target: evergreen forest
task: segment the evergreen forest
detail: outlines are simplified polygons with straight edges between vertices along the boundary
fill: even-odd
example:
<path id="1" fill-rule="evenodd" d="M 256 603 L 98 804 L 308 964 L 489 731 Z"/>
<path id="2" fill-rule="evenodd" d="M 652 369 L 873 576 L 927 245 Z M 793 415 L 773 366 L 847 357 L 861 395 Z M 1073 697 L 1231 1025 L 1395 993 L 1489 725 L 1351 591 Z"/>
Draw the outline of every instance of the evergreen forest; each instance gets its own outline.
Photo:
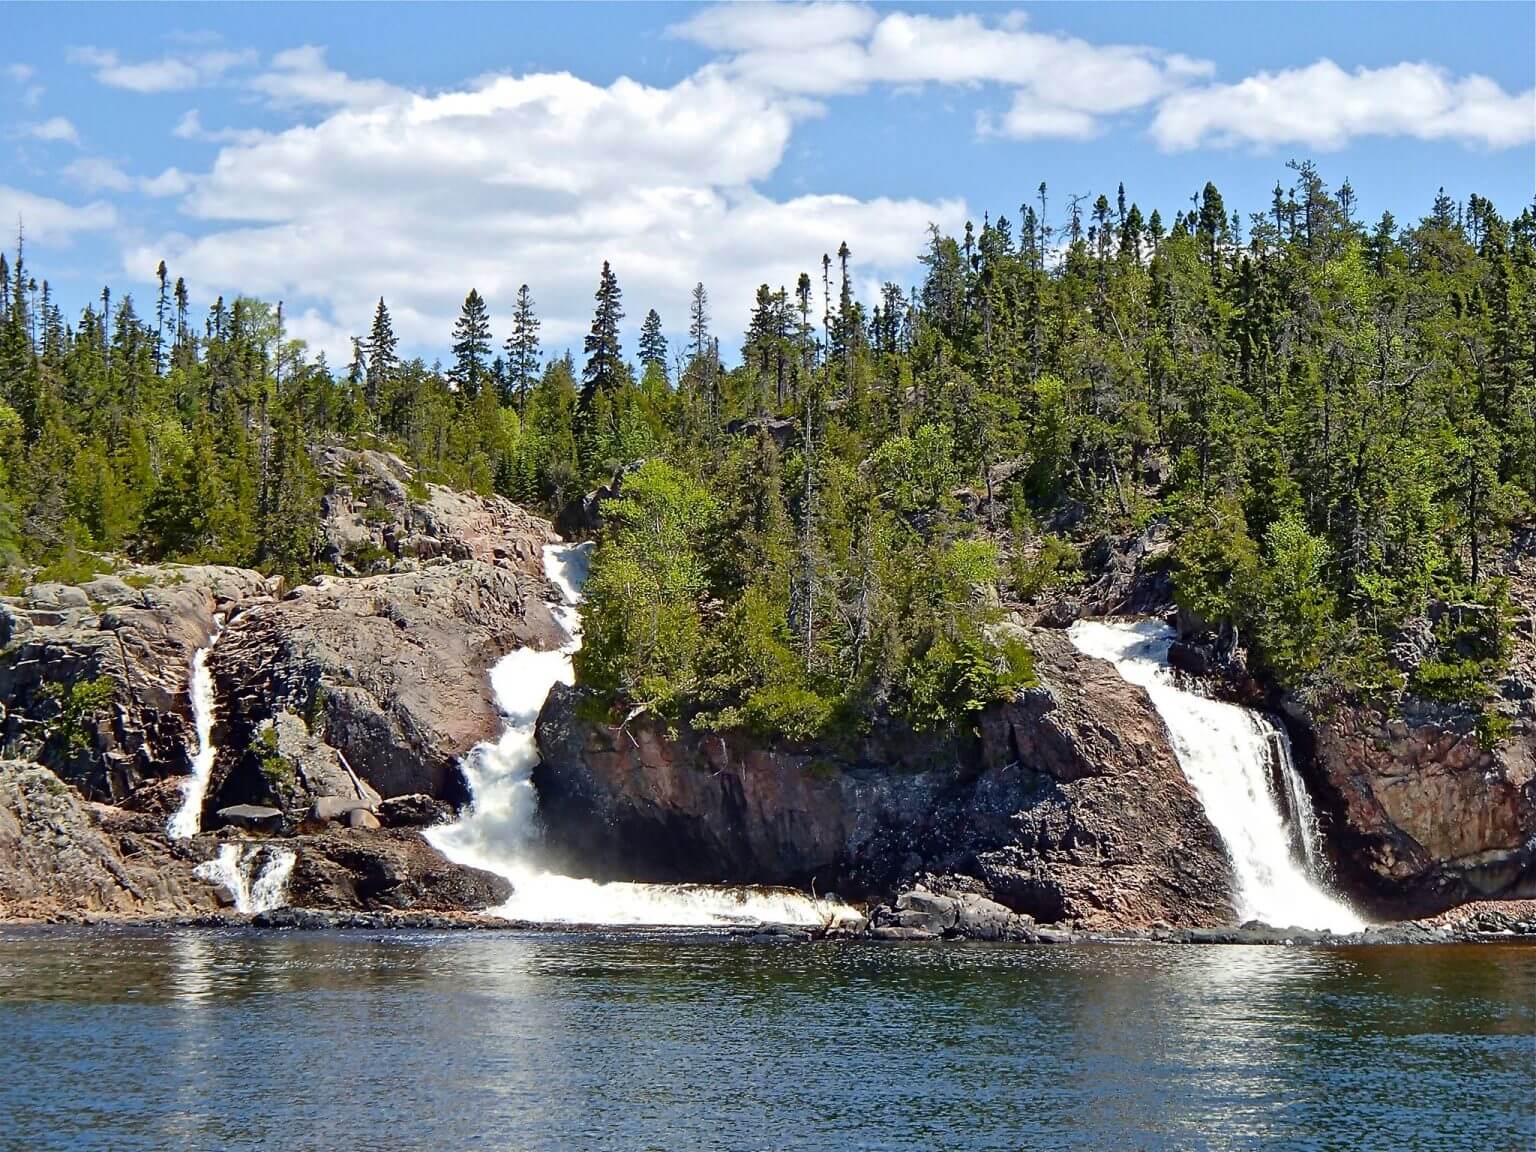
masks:
<path id="1" fill-rule="evenodd" d="M 577 676 L 616 709 L 800 740 L 858 731 L 875 721 L 943 731 L 1033 679 L 1028 633 L 1009 620 L 1091 581 L 1109 553 L 1151 533 L 1172 542 L 1157 556 L 1184 611 L 1243 647 L 1266 681 L 1312 700 L 1416 697 L 1475 704 L 1489 697 L 1507 656 L 1513 605 L 1505 559 L 1536 539 L 1536 209 L 1505 217 L 1486 199 L 1431 196 L 1421 220 L 1358 219 L 1355 192 L 1304 162 L 1290 164 L 1270 203 L 1235 210 L 1212 184 L 1168 216 L 1129 201 L 1127 191 L 1059 202 L 1045 185 L 957 236 L 931 231 L 916 285 L 886 284 L 874 302 L 855 296 L 856 252 L 818 253 L 794 284 L 760 286 L 745 333 L 718 331 L 703 283 L 675 329 L 645 310 L 637 347 L 624 348 L 622 268 L 600 268 L 589 335 L 577 351 L 541 343 L 535 268 L 513 300 L 467 293 L 444 366 L 402 357 L 385 299 L 340 366 L 286 337 L 282 306 L 240 296 L 192 315 L 187 285 L 162 263 L 148 301 L 109 291 L 67 316 L 20 242 L 0 263 L 0 553 L 12 590 L 37 580 L 77 580 L 127 559 L 247 564 L 298 582 L 324 570 L 317 445 L 336 443 L 398 452 L 424 481 L 506 498 L 551 515 L 605 484 Z M 1402 672 L 1393 646 L 1428 631 L 1429 657 Z"/>

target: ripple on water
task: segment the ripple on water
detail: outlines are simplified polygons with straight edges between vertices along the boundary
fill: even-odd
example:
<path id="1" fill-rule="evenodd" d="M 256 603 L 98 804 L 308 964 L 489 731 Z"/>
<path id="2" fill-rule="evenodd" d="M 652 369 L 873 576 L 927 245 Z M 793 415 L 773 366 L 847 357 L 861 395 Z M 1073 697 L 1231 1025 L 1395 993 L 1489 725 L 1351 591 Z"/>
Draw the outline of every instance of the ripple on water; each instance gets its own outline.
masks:
<path id="1" fill-rule="evenodd" d="M 759 947 L 726 940 L 578 934 L 270 933 L 242 931 L 140 933 L 0 932 L 0 1026 L 7 1040 L 0 1099 L 7 1125 L 0 1147 L 113 1149 L 350 1147 L 435 1148 L 1121 1148 L 1370 1147 L 1430 1149 L 1529 1147 L 1536 948 L 1366 948 L 881 946 L 851 942 Z"/>

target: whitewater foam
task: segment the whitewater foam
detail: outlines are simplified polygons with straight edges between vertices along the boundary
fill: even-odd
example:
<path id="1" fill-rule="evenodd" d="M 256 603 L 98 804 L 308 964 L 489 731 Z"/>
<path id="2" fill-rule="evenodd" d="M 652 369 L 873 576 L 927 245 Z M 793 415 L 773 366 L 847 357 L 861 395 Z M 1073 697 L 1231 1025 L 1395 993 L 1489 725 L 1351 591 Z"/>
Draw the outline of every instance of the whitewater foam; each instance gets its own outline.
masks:
<path id="1" fill-rule="evenodd" d="M 1358 913 L 1325 889 L 1315 814 L 1293 762 L 1285 734 L 1264 715 L 1248 709 L 1181 689 L 1167 659 L 1174 631 L 1158 620 L 1132 621 L 1078 620 L 1069 631 L 1070 640 L 1085 654 L 1111 661 L 1126 680 L 1144 687 L 1166 725 L 1182 771 L 1194 788 L 1228 851 L 1237 884 L 1239 918 L 1259 920 L 1274 926 L 1351 932 L 1365 926 Z"/>
<path id="2" fill-rule="evenodd" d="M 207 661 L 222 631 L 225 620 L 224 614 L 215 614 L 213 621 L 214 627 L 208 643 L 194 653 L 189 680 L 189 689 L 197 746 L 190 762 L 191 773 L 181 780 L 182 802 L 167 824 L 167 834 L 173 839 L 187 839 L 199 833 L 203 805 L 216 752 L 213 740 L 213 727 L 215 719 L 215 696 L 213 679 Z"/>
<path id="3" fill-rule="evenodd" d="M 491 685 L 506 726 L 499 740 L 474 747 L 460 765 L 471 789 L 472 803 L 456 823 L 428 829 L 424 835 L 435 848 L 453 862 L 502 875 L 513 887 L 513 896 L 491 913 L 502 918 L 539 923 L 673 927 L 710 927 L 758 924 L 820 926 L 855 917 L 857 913 L 833 898 L 816 898 L 793 890 L 711 886 L 604 883 L 552 873 L 538 865 L 538 798 L 531 779 L 538 757 L 534 731 L 539 712 L 553 685 L 573 682 L 572 657 L 582 643 L 579 607 L 591 545 L 548 545 L 544 551 L 545 571 L 565 601 L 555 611 L 568 635 L 567 643 L 556 651 L 515 650 L 501 659 L 490 672 Z"/>
<path id="4" fill-rule="evenodd" d="M 194 868 L 194 875 L 229 892 L 238 912 L 248 914 L 270 911 L 286 906 L 288 881 L 296 861 L 295 853 L 291 850 L 246 843 L 226 843 L 221 845 L 218 855 Z"/>

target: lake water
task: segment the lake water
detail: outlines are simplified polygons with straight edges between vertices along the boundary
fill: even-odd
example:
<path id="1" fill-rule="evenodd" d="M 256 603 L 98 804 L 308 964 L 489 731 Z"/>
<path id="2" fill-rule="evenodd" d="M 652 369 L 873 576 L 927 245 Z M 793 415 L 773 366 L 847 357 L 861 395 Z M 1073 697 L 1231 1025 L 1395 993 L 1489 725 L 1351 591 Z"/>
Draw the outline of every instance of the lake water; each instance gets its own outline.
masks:
<path id="1" fill-rule="evenodd" d="M 162 933 L 0 929 L 0 1148 L 11 1149 L 911 1149 L 1530 1149 L 1536 1146 L 1536 947 L 1320 948 L 761 944 L 706 939 L 498 933 L 397 934 L 182 931 Z"/>

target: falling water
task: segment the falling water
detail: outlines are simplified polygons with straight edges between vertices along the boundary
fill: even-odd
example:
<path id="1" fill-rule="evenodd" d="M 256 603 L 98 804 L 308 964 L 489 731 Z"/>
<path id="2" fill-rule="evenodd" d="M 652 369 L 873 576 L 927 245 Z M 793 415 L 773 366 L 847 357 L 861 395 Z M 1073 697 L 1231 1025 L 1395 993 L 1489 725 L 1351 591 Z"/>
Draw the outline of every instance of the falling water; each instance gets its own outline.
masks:
<path id="1" fill-rule="evenodd" d="M 189 685 L 197 746 L 191 761 L 191 773 L 181 781 L 182 802 L 168 823 L 167 832 L 172 839 L 187 839 L 200 832 L 202 808 L 216 752 L 213 740 L 215 709 L 214 682 L 206 663 L 223 628 L 225 618 L 222 613 L 214 616 L 212 633 L 207 644 L 197 650 L 192 661 Z"/>
<path id="2" fill-rule="evenodd" d="M 1086 654 L 1111 661 L 1126 680 L 1144 687 L 1166 725 L 1183 772 L 1197 792 L 1232 861 L 1237 887 L 1238 911 L 1242 919 L 1257 919 L 1275 926 L 1352 931 L 1364 926 L 1358 914 L 1323 888 L 1317 826 L 1305 789 L 1297 775 L 1284 734 L 1261 714 L 1230 703 L 1209 699 L 1179 687 L 1166 658 L 1175 633 L 1157 620 L 1135 621 L 1079 621 L 1069 630 L 1073 643 Z"/>
<path id="3" fill-rule="evenodd" d="M 515 650 L 500 660 L 491 671 L 492 689 L 507 726 L 497 742 L 478 745 L 461 764 L 472 791 L 473 804 L 457 823 L 427 830 L 427 839 L 451 861 L 501 875 L 513 885 L 513 896 L 493 914 L 529 922 L 687 927 L 762 924 L 818 926 L 857 915 L 834 899 L 818 899 L 790 890 L 687 885 L 607 884 L 552 873 L 538 866 L 538 800 L 530 775 L 537 761 L 535 729 L 538 714 L 552 686 L 573 680 L 572 657 L 581 642 L 579 603 L 591 545 L 549 546 L 544 551 L 545 570 L 566 601 L 556 611 L 568 634 L 568 644 L 556 651 Z"/>
<path id="4" fill-rule="evenodd" d="M 197 866 L 193 871 L 196 876 L 229 892 L 238 912 L 248 914 L 269 911 L 286 906 L 287 883 L 295 863 L 295 854 L 292 850 L 245 843 L 226 843 L 221 845 L 217 856 Z"/>

